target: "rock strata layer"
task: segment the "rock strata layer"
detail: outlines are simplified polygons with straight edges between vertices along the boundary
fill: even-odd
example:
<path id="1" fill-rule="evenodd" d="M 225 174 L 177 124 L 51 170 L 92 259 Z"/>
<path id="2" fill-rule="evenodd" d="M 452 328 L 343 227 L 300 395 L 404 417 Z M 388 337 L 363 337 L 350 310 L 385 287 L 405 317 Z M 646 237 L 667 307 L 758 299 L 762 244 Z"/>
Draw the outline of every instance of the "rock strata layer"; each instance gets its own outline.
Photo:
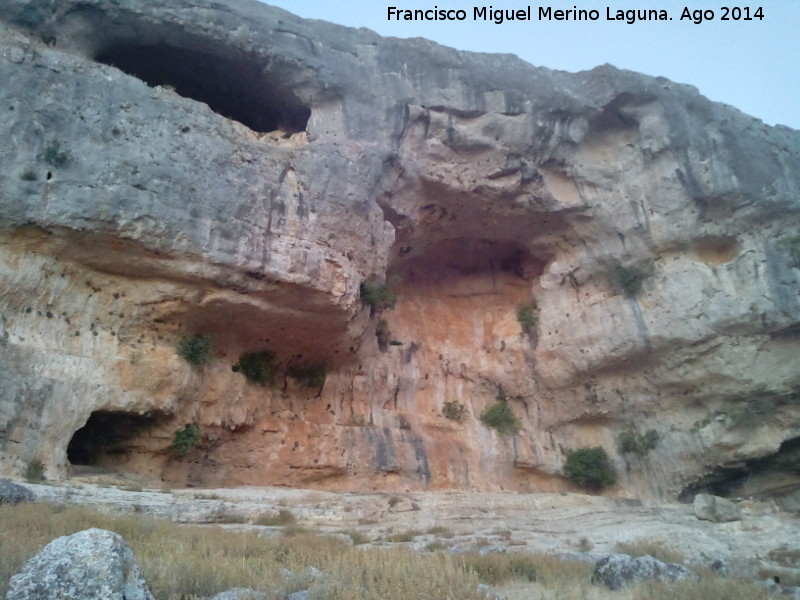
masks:
<path id="1" fill-rule="evenodd" d="M 799 482 L 784 460 L 797 452 L 800 435 L 800 295 L 800 134 L 708 101 L 692 87 L 604 66 L 574 75 L 533 67 L 511 56 L 462 53 L 422 40 L 383 39 L 373 33 L 306 20 L 252 1 L 20 0 L 0 5 L 0 132 L 0 312 L 0 475 L 15 475 L 39 460 L 50 478 L 96 468 L 130 471 L 177 485 L 276 484 L 341 489 L 479 489 L 564 490 L 572 485 L 560 474 L 569 448 L 604 446 L 618 467 L 618 493 L 667 497 L 708 488 L 723 495 L 788 490 Z M 520 420 L 518 432 L 502 435 L 481 421 L 480 416 L 499 400 Z M 180 356 L 179 346 L 209 339 L 208 353 L 194 366 Z M 175 435 L 194 424 L 199 437 L 178 453 Z M 653 440 L 656 446 L 620 444 L 622 434 Z M 369 288 L 384 299 L 363 302 Z M 253 384 L 252 360 L 263 384 Z"/>

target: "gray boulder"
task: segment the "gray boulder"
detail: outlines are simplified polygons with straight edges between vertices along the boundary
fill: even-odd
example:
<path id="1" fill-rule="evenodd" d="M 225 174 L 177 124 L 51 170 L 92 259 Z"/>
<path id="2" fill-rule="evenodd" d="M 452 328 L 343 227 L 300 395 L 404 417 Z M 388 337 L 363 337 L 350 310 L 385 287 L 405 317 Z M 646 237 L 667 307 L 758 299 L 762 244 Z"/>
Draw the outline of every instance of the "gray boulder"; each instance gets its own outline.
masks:
<path id="1" fill-rule="evenodd" d="M 647 580 L 668 581 L 666 582 L 681 581 L 687 579 L 690 575 L 689 571 L 684 567 L 678 564 L 662 562 L 650 556 L 646 556 L 634 558 L 624 554 L 612 554 L 601 557 L 597 562 L 592 577 L 592 582 L 602 584 L 612 590 L 616 590 L 632 582 Z"/>
<path id="2" fill-rule="evenodd" d="M 11 578 L 6 600 L 155 600 L 143 578 L 130 548 L 121 536 L 113 532 L 100 529 L 89 529 L 71 535 L 58 538 L 50 543 L 38 554 L 29 560 L 18 573 Z"/>
<path id="3" fill-rule="evenodd" d="M 209 600 L 268 600 L 268 597 L 266 593 L 255 590 L 251 588 L 234 588 L 215 595 Z"/>
<path id="4" fill-rule="evenodd" d="M 693 504 L 694 512 L 698 519 L 706 520 L 714 522 L 727 522 L 740 520 L 740 516 L 737 508 L 735 504 L 729 500 L 709 494 L 696 494 Z"/>
<path id="5" fill-rule="evenodd" d="M 23 502 L 31 502 L 35 500 L 33 493 L 25 487 L 14 483 L 5 479 L 0 479 L 0 504 L 17 504 Z"/>

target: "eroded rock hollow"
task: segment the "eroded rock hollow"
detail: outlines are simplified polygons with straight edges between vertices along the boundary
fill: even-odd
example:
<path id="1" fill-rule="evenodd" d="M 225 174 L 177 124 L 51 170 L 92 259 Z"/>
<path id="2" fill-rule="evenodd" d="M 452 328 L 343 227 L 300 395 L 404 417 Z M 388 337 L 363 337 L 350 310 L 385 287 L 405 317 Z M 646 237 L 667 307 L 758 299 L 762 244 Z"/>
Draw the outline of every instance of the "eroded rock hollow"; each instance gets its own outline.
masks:
<path id="1" fill-rule="evenodd" d="M 304 20 L 254 1 L 20 0 L 0 5 L 0 130 L 0 406 L 0 475 L 18 474 L 32 461 L 41 461 L 49 478 L 63 477 L 86 465 L 131 472 L 176 485 L 276 484 L 341 489 L 499 489 L 545 491 L 572 489 L 562 470 L 569 449 L 604 446 L 620 474 L 612 493 L 668 497 L 734 478 L 753 493 L 797 486 L 796 441 L 800 436 L 800 132 L 764 124 L 728 106 L 708 102 L 695 88 L 606 66 L 574 74 L 533 67 L 512 56 L 463 53 L 420 40 L 384 39 L 370 32 Z M 511 409 L 521 427 L 503 435 L 479 419 L 497 401 Z M 658 441 L 647 453 L 630 451 L 620 436 L 654 431 Z M 201 346 L 194 365 L 178 349 L 189 341 Z M 759 477 L 740 476 L 756 465 Z"/>

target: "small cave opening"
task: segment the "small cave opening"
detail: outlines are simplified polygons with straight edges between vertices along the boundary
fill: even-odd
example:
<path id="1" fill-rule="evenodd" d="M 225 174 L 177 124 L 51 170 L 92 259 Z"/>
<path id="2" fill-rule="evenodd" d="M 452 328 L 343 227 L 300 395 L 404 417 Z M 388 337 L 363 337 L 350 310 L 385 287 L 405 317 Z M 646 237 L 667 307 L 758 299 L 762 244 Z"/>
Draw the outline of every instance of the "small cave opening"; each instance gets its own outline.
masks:
<path id="1" fill-rule="evenodd" d="M 677 497 L 680 502 L 692 502 L 696 494 L 705 493 L 728 498 L 753 497 L 764 499 L 778 499 L 800 489 L 800 437 L 783 442 L 777 452 L 768 456 L 744 461 L 738 464 L 718 467 L 715 471 L 686 486 Z"/>
<path id="2" fill-rule="evenodd" d="M 210 53 L 165 45 L 114 44 L 104 49 L 94 57 L 97 61 L 117 68 L 153 86 L 159 85 L 173 89 L 177 94 L 206 104 L 215 112 L 229 119 L 237 121 L 257 132 L 262 133 L 279 130 L 288 133 L 304 132 L 312 111 L 282 82 L 281 75 L 254 60 L 228 58 Z"/>
<path id="3" fill-rule="evenodd" d="M 546 263 L 533 257 L 527 249 L 515 243 L 495 240 L 474 238 L 456 238 L 436 241 L 417 249 L 411 244 L 399 247 L 398 254 L 390 268 L 390 275 L 397 276 L 404 284 L 438 284 L 446 281 L 477 276 L 488 276 L 493 279 L 502 274 L 522 280 L 531 280 L 540 276 Z"/>
<path id="4" fill-rule="evenodd" d="M 129 453 L 138 445 L 136 441 L 159 423 L 159 415 L 151 414 L 142 415 L 113 411 L 94 411 L 90 416 L 85 425 L 74 433 L 67 447 L 67 459 L 72 466 L 109 466 L 123 462 Z"/>

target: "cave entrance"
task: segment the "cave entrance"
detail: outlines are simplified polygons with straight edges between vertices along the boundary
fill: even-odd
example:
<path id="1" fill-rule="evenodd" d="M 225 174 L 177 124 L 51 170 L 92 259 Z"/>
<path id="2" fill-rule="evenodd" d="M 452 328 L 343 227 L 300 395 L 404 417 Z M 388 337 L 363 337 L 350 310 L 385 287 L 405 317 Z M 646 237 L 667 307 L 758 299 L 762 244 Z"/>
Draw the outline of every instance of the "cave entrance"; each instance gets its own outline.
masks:
<path id="1" fill-rule="evenodd" d="M 692 502 L 697 493 L 708 493 L 726 498 L 751 497 L 779 499 L 788 494 L 800 489 L 800 437 L 783 442 L 777 453 L 761 458 L 748 460 L 736 465 L 720 467 L 710 474 L 687 486 L 677 498 L 682 502 Z"/>
<path id="2" fill-rule="evenodd" d="M 108 466 L 124 462 L 134 447 L 139 445 L 136 441 L 158 424 L 159 418 L 154 415 L 142 415 L 111 411 L 96 411 L 91 414 L 85 425 L 74 433 L 67 447 L 67 458 L 72 466 Z"/>
<path id="3" fill-rule="evenodd" d="M 97 61 L 117 68 L 151 85 L 169 86 L 178 94 L 206 104 L 215 112 L 229 119 L 235 120 L 255 131 L 263 133 L 279 130 L 289 133 L 305 131 L 311 112 L 286 86 L 279 74 L 268 72 L 263 64 L 253 61 L 223 57 L 209 53 L 163 45 L 116 44 L 106 48 L 94 57 Z"/>

